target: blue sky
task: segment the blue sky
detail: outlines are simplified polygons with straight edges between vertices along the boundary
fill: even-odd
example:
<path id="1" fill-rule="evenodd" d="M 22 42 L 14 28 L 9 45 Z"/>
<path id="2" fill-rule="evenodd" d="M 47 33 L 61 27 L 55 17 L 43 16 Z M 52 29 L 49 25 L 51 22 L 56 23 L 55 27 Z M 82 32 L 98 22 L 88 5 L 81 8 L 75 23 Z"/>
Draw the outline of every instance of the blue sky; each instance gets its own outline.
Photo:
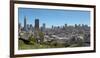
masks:
<path id="1" fill-rule="evenodd" d="M 24 17 L 27 16 L 27 22 L 28 24 L 32 24 L 34 27 L 34 23 L 35 19 L 39 19 L 40 27 L 44 22 L 46 25 L 46 27 L 51 27 L 52 25 L 57 26 L 61 26 L 65 24 L 71 25 L 78 24 L 85 24 L 90 25 L 90 11 L 84 11 L 80 10 L 82 11 L 78 10 L 65 10 L 51 9 L 42 9 L 36 8 L 38 9 L 34 8 L 18 8 L 18 15 L 19 21 L 22 25 L 23 27 L 24 21 Z"/>

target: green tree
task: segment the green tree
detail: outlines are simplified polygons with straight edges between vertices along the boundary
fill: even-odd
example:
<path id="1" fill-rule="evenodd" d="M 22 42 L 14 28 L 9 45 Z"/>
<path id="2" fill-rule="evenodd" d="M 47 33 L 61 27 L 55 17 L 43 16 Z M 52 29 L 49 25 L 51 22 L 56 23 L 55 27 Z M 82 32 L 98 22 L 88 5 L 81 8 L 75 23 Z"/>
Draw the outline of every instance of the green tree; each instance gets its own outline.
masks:
<path id="1" fill-rule="evenodd" d="M 44 38 L 44 33 L 43 32 L 39 32 L 39 35 L 41 43 L 43 42 Z"/>
<path id="2" fill-rule="evenodd" d="M 29 38 L 30 44 L 35 44 L 36 42 L 36 41 L 35 37 L 31 35 Z"/>

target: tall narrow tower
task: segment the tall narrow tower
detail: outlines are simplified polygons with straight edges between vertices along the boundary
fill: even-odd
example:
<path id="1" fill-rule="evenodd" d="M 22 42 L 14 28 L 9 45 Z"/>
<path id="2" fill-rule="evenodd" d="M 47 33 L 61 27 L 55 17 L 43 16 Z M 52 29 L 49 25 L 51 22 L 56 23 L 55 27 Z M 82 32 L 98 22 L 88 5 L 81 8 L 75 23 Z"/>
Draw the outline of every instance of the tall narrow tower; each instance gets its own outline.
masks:
<path id="1" fill-rule="evenodd" d="M 27 31 L 27 17 L 25 15 L 24 20 L 24 30 Z"/>
<path id="2" fill-rule="evenodd" d="M 39 30 L 39 19 L 35 19 L 35 29 L 38 30 Z"/>
<path id="3" fill-rule="evenodd" d="M 44 33 L 45 29 L 45 23 L 43 23 L 42 30 Z"/>
<path id="4" fill-rule="evenodd" d="M 34 35 L 36 39 L 37 43 L 40 43 L 40 39 L 39 32 L 39 19 L 35 19 L 35 27 L 34 25 L 35 28 Z"/>

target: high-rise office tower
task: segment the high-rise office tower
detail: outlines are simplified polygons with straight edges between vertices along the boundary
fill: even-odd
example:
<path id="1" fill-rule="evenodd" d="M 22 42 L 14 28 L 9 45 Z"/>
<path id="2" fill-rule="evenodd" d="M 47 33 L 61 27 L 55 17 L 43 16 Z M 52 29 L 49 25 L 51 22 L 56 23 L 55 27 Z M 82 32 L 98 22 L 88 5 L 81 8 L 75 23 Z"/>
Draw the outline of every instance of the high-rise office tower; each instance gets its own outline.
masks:
<path id="1" fill-rule="evenodd" d="M 31 25 L 27 24 L 27 30 L 30 30 L 30 26 Z"/>
<path id="2" fill-rule="evenodd" d="M 25 15 L 24 20 L 24 30 L 27 31 L 27 17 Z"/>
<path id="3" fill-rule="evenodd" d="M 34 27 L 35 31 L 34 29 L 34 35 L 36 39 L 37 43 L 40 43 L 41 39 L 39 35 L 39 30 L 40 32 L 39 27 L 39 19 L 35 19 L 35 27 L 34 25 L 35 29 Z"/>
<path id="4" fill-rule="evenodd" d="M 52 30 L 54 28 L 53 24 L 52 26 Z"/>
<path id="5" fill-rule="evenodd" d="M 30 25 L 30 29 L 32 32 L 34 28 L 33 27 L 31 23 Z"/>
<path id="6" fill-rule="evenodd" d="M 18 23 L 18 29 L 21 29 L 21 23 Z"/>
<path id="7" fill-rule="evenodd" d="M 65 29 L 67 26 L 67 24 L 65 24 Z"/>
<path id="8" fill-rule="evenodd" d="M 35 29 L 38 30 L 39 30 L 39 19 L 35 19 Z"/>
<path id="9" fill-rule="evenodd" d="M 42 30 L 44 33 L 45 29 L 45 23 L 43 23 Z"/>

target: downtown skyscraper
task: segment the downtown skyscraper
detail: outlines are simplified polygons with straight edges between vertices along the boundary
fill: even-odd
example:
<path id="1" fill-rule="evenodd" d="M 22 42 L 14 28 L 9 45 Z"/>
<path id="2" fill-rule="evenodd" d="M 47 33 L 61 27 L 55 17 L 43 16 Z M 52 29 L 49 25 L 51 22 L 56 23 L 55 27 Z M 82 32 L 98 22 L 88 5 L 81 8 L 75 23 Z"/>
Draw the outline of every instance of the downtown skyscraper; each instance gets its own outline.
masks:
<path id="1" fill-rule="evenodd" d="M 25 15 L 24 20 L 24 30 L 27 31 L 27 17 Z"/>
<path id="2" fill-rule="evenodd" d="M 39 30 L 39 19 L 35 19 L 35 29 L 38 30 Z"/>

